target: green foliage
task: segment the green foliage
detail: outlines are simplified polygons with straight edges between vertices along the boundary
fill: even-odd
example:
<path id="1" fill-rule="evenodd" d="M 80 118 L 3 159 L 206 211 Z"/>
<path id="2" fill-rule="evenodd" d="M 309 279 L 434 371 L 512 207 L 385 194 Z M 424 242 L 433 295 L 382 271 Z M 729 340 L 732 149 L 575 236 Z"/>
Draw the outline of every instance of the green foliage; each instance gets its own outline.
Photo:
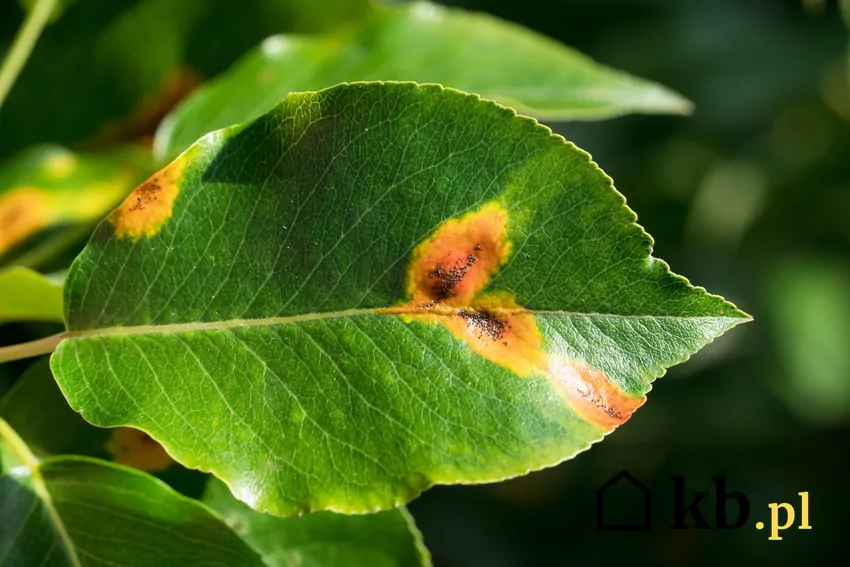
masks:
<path id="1" fill-rule="evenodd" d="M 347 81 L 390 80 L 440 84 L 492 98 L 527 114 L 546 119 L 601 119 L 633 112 L 660 113 L 687 113 L 691 104 L 680 96 L 660 86 L 599 65 L 582 54 L 529 31 L 488 16 L 443 8 L 425 1 L 377 11 L 373 17 L 354 28 L 333 31 L 322 36 L 284 35 L 270 37 L 221 77 L 192 96 L 163 122 L 157 134 L 155 153 L 160 160 L 171 159 L 208 131 L 253 119 L 265 114 L 289 92 L 312 91 Z"/>
<path id="2" fill-rule="evenodd" d="M 24 267 L 12 267 L 0 270 L 0 323 L 15 321 L 55 321 L 60 323 L 63 319 L 62 280 L 56 281 L 47 278 L 39 273 Z"/>
<path id="3" fill-rule="evenodd" d="M 0 546 L 3 562 L 12 565 L 84 565 L 107 564 L 141 566 L 175 562 L 188 566 L 197 565 L 262 566 L 260 558 L 229 528 L 206 508 L 194 500 L 180 496 L 156 479 L 133 470 L 93 459 L 68 456 L 38 461 L 6 422 L 0 419 L 0 501 L 3 511 L 3 529 L 0 533 Z"/>
<path id="4" fill-rule="evenodd" d="M 65 332 L 47 338 L 38 326 L 13 330 L 21 344 L 0 348 L 0 362 L 56 351 L 22 372 L 12 365 L 0 367 L 0 495 L 0 563 L 39 565 L 430 565 L 430 556 L 404 504 L 432 485 L 498 481 L 565 461 L 623 424 L 644 401 L 652 381 L 749 316 L 719 297 L 691 285 L 652 255 L 652 240 L 591 156 L 530 118 L 596 120 L 631 113 L 688 113 L 690 102 L 664 87 L 603 66 L 560 43 L 493 17 L 422 3 L 381 7 L 369 1 L 86 0 L 61 2 L 9 97 L 1 93 L 0 156 L 0 275 L 0 322 L 64 322 Z M 0 73 L 10 87 L 48 16 L 43 2 L 27 16 L 25 50 L 14 46 Z M 735 240 L 752 218 L 755 207 L 733 219 Z M 67 273 L 64 285 L 30 268 Z M 704 209 L 717 211 L 717 199 L 706 196 Z M 156 174 L 151 164 L 177 157 Z"/>
<path id="5" fill-rule="evenodd" d="M 313 31 L 355 18 L 368 11 L 371 5 L 367 0 L 310 0 L 243 0 L 239 2 L 222 0 L 84 0 L 69 6 L 60 20 L 48 28 L 3 107 L 3 127 L 16 135 L 0 137 L 0 156 L 36 143 L 55 142 L 68 145 L 95 139 L 101 144 L 148 134 L 155 128 L 162 112 L 202 80 L 224 70 L 241 53 L 273 33 Z M 74 88 L 57 88 L 60 84 Z"/>
<path id="6" fill-rule="evenodd" d="M 300 518 L 282 518 L 258 513 L 234 498 L 226 485 L 212 478 L 202 500 L 214 510 L 262 556 L 268 567 L 284 567 L 292 565 L 311 567 L 337 566 L 342 567 L 410 567 L 430 565 L 430 558 L 410 515 L 404 507 L 369 515 L 345 515 L 328 512 L 316 512 Z"/>
<path id="7" fill-rule="evenodd" d="M 50 13 L 51 14 L 49 20 L 51 22 L 55 21 L 62 15 L 63 11 L 77 0 L 50 0 L 54 5 Z M 32 12 L 39 3 L 44 4 L 44 0 L 19 0 L 19 2 L 27 12 Z"/>
<path id="8" fill-rule="evenodd" d="M 95 224 L 127 195 L 129 191 L 153 171 L 149 153 L 135 147 L 123 147 L 104 152 L 88 154 L 77 154 L 59 146 L 38 146 L 25 151 L 0 165 L 0 224 L 4 228 L 0 235 L 0 264 L 22 264 L 34 267 L 40 267 L 77 240 L 89 236 Z M 37 301 L 31 295 L 29 301 Z"/>

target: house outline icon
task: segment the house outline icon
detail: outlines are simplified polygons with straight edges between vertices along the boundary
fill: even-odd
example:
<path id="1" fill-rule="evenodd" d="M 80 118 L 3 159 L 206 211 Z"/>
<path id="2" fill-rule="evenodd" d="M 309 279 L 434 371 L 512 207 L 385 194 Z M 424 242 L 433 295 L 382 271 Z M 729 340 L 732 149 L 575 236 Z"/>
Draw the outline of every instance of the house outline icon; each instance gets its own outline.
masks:
<path id="1" fill-rule="evenodd" d="M 597 489 L 596 494 L 596 509 L 597 529 L 604 531 L 647 531 L 651 529 L 651 514 L 652 502 L 650 489 L 631 474 L 623 469 L 612 478 Z M 642 521 L 635 523 L 609 523 L 605 521 L 604 512 L 605 495 L 608 490 L 623 481 L 627 482 L 629 485 L 640 492 L 643 498 L 643 517 Z"/>

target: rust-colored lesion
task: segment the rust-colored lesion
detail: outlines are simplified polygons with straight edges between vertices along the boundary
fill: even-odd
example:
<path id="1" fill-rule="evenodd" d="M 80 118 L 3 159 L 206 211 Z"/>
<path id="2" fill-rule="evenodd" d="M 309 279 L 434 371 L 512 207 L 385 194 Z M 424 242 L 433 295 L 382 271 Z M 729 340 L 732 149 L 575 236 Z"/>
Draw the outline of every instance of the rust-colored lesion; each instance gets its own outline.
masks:
<path id="1" fill-rule="evenodd" d="M 587 420 L 595 423 L 605 429 L 613 429 L 625 422 L 645 401 L 645 395 L 638 398 L 627 395 L 614 385 L 602 371 L 594 369 L 582 362 L 560 357 L 549 357 L 547 373 L 556 387 L 571 403 L 576 412 Z"/>
<path id="2" fill-rule="evenodd" d="M 157 472 L 167 470 L 174 462 L 162 446 L 143 431 L 127 427 L 122 427 L 114 429 L 105 447 L 107 451 L 112 457 L 114 462 L 148 472 Z"/>
<path id="3" fill-rule="evenodd" d="M 549 379 L 580 416 L 607 430 L 613 429 L 628 419 L 645 398 L 633 398 L 620 391 L 601 371 L 590 368 L 587 364 L 547 353 L 542 336 L 532 313 L 518 304 L 513 296 L 506 293 L 485 291 L 488 284 L 507 260 L 511 250 L 508 234 L 509 213 L 497 203 L 488 203 L 479 210 L 458 218 L 448 220 L 414 250 L 408 271 L 408 292 L 411 300 L 383 311 L 398 315 L 409 321 L 443 325 L 478 354 L 522 377 L 541 375 Z"/>
<path id="4" fill-rule="evenodd" d="M 55 214 L 48 195 L 40 188 L 25 186 L 13 189 L 0 196 L 0 254 L 7 252 L 22 243 L 34 234 L 42 230 L 50 224 Z"/>
<path id="5" fill-rule="evenodd" d="M 496 203 L 489 203 L 479 210 L 457 219 L 451 219 L 442 224 L 433 235 L 417 246 L 414 252 L 409 271 L 408 288 L 413 303 L 418 305 L 439 304 L 450 306 L 468 306 L 486 286 L 507 258 L 510 250 L 507 234 L 508 213 Z"/>
<path id="6" fill-rule="evenodd" d="M 137 241 L 142 237 L 149 238 L 155 236 L 172 214 L 174 203 L 179 193 L 182 175 L 187 162 L 185 155 L 178 158 L 165 168 L 152 176 L 129 194 L 118 208 L 111 212 L 107 219 L 113 225 L 116 237 Z"/>

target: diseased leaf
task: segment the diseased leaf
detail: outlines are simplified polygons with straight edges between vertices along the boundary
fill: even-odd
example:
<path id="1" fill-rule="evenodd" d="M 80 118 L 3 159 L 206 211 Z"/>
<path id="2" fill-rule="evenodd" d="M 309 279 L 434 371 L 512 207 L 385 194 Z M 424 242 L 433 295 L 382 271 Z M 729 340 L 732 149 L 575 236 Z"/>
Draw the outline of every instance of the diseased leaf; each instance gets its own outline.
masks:
<path id="1" fill-rule="evenodd" d="M 222 516 L 226 523 L 260 554 L 268 567 L 285 567 L 296 565 L 303 567 L 408 567 L 431 565 L 430 556 L 422 542 L 421 535 L 407 509 L 401 508 L 365 515 L 345 515 L 328 512 L 318 512 L 298 518 L 282 518 L 259 513 L 233 498 L 227 487 L 215 479 L 210 479 L 203 501 Z"/>
<path id="2" fill-rule="evenodd" d="M 284 35 L 268 38 L 260 47 L 241 60 L 228 73 L 195 93 L 165 120 L 156 134 L 155 155 L 161 160 L 173 158 L 206 132 L 255 118 L 269 111 L 287 93 L 320 89 L 346 81 L 371 80 L 409 80 L 424 83 L 438 83 L 491 98 L 541 119 L 601 119 L 634 112 L 655 113 L 687 113 L 691 106 L 686 99 L 658 85 L 600 65 L 579 52 L 516 25 L 487 16 L 422 2 L 381 10 L 358 28 L 320 36 Z"/>
<path id="3" fill-rule="evenodd" d="M 408 83 L 356 83 L 312 93 L 291 94 L 270 113 L 248 124 L 212 133 L 139 187 L 102 223 L 72 267 L 66 284 L 67 334 L 50 360 L 56 379 L 73 408 L 97 425 L 131 425 L 152 434 L 180 463 L 214 473 L 253 508 L 286 516 L 312 510 L 360 512 L 388 509 L 409 500 L 433 484 L 494 481 L 562 462 L 602 438 L 641 405 L 653 379 L 747 317 L 721 298 L 694 287 L 650 255 L 652 243 L 607 177 L 583 152 L 533 121 L 498 105 L 458 91 Z"/>
<path id="4" fill-rule="evenodd" d="M 101 219 L 152 171 L 150 154 L 140 149 L 128 148 L 101 154 L 79 155 L 57 146 L 36 147 L 0 165 L 0 264 L 14 261 L 31 263 L 24 258 L 43 257 L 45 250 L 53 250 L 66 244 L 69 238 L 79 234 L 81 226 L 89 234 L 94 223 Z"/>
<path id="5" fill-rule="evenodd" d="M 0 323 L 15 321 L 48 321 L 63 322 L 63 313 L 62 283 L 52 281 L 45 276 L 39 273 L 24 267 L 0 268 Z"/>
<path id="6" fill-rule="evenodd" d="M 176 493 L 155 478 L 130 469 L 83 457 L 59 457 L 38 461 L 6 422 L 0 419 L 0 508 L 4 512 L 0 529 L 0 560 L 5 565 L 81 566 L 112 565 L 147 567 L 166 565 L 205 566 L 209 565 L 246 566 L 262 565 L 260 558 L 229 528 L 205 507 Z"/>

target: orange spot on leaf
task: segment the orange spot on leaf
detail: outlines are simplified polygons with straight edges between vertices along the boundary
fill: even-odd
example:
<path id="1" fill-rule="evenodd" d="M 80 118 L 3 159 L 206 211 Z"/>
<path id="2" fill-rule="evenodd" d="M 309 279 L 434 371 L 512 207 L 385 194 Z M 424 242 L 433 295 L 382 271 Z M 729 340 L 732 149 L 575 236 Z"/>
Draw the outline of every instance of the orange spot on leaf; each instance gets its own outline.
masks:
<path id="1" fill-rule="evenodd" d="M 409 274 L 408 290 L 414 304 L 440 303 L 451 306 L 467 306 L 484 288 L 508 256 L 510 247 L 506 237 L 508 216 L 507 212 L 497 204 L 491 202 L 478 211 L 457 219 L 448 220 L 430 237 L 418 246 L 414 252 Z"/>
<path id="2" fill-rule="evenodd" d="M 163 471 L 170 467 L 173 461 L 161 445 L 145 433 L 136 429 L 124 427 L 114 429 L 105 449 L 112 455 L 114 462 L 149 472 Z"/>
<path id="3" fill-rule="evenodd" d="M 24 242 L 27 238 L 48 226 L 54 215 L 49 198 L 44 192 L 34 187 L 19 187 L 0 195 L 0 254 L 5 252 Z"/>
<path id="4" fill-rule="evenodd" d="M 128 238 L 136 242 L 143 236 L 149 238 L 157 234 L 166 221 L 171 217 L 174 203 L 179 193 L 179 185 L 187 160 L 185 154 L 141 184 L 128 195 L 119 207 L 110 213 L 108 219 L 115 229 L 115 234 L 120 238 Z"/>
<path id="5" fill-rule="evenodd" d="M 637 398 L 626 395 L 615 386 L 602 371 L 591 368 L 582 362 L 553 357 L 549 362 L 547 373 L 559 391 L 569 400 L 576 411 L 585 419 L 599 425 L 605 429 L 612 429 L 620 425 L 630 418 L 633 412 L 645 402 L 645 396 Z"/>
<path id="6" fill-rule="evenodd" d="M 511 295 L 499 292 L 484 293 L 486 287 L 508 257 L 511 246 L 507 238 L 508 212 L 495 203 L 489 203 L 477 211 L 460 218 L 448 220 L 414 250 L 408 273 L 408 292 L 411 298 L 409 302 L 383 311 L 428 324 L 442 324 L 476 353 L 522 377 L 541 375 L 549 379 L 580 416 L 604 429 L 612 429 L 627 420 L 646 398 L 633 398 L 620 391 L 601 371 L 592 369 L 584 363 L 551 356 L 545 351 L 543 339 L 532 313 L 519 305 Z"/>

